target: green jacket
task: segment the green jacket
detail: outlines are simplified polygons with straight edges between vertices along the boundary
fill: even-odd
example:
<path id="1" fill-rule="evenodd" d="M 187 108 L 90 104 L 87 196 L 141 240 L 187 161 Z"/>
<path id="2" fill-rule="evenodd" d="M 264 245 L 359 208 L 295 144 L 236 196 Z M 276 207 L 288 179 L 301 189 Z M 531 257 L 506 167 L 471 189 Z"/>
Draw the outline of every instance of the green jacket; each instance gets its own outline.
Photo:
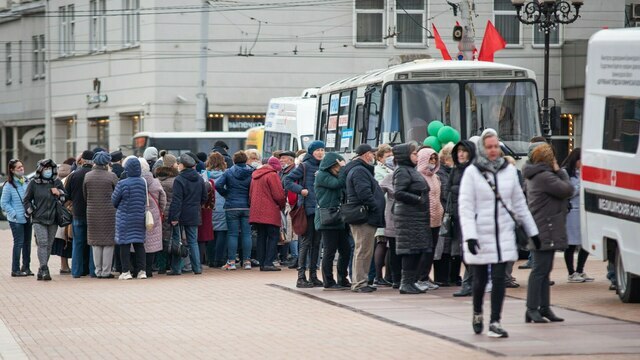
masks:
<path id="1" fill-rule="evenodd" d="M 330 173 L 329 169 L 338 160 L 342 160 L 341 156 L 335 153 L 327 153 L 320 165 L 315 181 L 314 186 L 316 194 L 317 208 L 328 208 L 337 207 L 341 204 L 342 194 L 345 188 L 345 184 L 344 177 L 336 176 Z M 332 225 L 321 225 L 319 211 L 316 211 L 314 221 L 316 230 L 336 230 L 345 228 L 345 224 L 341 221 Z"/>

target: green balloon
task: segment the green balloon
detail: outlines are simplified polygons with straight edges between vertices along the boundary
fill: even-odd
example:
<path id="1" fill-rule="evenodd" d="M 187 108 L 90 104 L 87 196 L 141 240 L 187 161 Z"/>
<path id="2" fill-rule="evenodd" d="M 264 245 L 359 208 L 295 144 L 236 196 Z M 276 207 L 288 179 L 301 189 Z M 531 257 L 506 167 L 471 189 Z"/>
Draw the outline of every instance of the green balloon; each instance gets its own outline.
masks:
<path id="1" fill-rule="evenodd" d="M 423 145 L 426 146 L 430 147 L 437 152 L 439 152 L 441 149 L 441 145 L 437 137 L 435 136 L 429 136 L 424 140 Z"/>
<path id="2" fill-rule="evenodd" d="M 441 121 L 437 120 L 434 120 L 430 122 L 428 126 L 428 134 L 431 136 L 437 137 L 439 131 L 444 125 Z"/>
<path id="3" fill-rule="evenodd" d="M 445 144 L 450 142 L 457 143 L 460 139 L 459 133 L 453 128 L 449 126 L 443 126 L 438 132 L 438 136 L 437 134 L 438 139 L 441 143 Z"/>

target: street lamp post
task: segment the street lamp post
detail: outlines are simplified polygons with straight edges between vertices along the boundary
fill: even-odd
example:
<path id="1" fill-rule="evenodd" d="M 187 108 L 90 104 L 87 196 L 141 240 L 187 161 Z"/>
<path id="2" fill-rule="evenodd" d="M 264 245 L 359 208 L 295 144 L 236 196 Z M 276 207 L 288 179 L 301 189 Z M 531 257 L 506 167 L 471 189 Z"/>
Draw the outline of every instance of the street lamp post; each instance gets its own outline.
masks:
<path id="1" fill-rule="evenodd" d="M 574 0 L 570 1 L 560 0 L 531 0 L 529 3 L 524 0 L 513 0 L 511 1 L 517 12 L 516 16 L 520 22 L 530 25 L 538 25 L 544 33 L 544 93 L 542 101 L 542 130 L 545 137 L 549 137 L 550 124 L 549 101 L 549 62 L 550 32 L 560 24 L 567 24 L 572 23 L 578 19 L 579 15 L 579 11 L 584 2 L 583 0 Z"/>

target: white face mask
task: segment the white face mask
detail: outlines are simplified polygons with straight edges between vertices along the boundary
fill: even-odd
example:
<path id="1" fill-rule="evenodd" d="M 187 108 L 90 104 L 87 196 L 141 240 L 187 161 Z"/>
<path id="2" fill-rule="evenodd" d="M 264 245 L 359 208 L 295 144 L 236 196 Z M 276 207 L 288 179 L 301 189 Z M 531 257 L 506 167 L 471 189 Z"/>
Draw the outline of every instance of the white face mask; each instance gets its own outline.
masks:
<path id="1" fill-rule="evenodd" d="M 428 170 L 433 172 L 435 170 L 436 166 L 436 164 L 428 164 L 427 169 L 428 167 Z"/>
<path id="2" fill-rule="evenodd" d="M 256 169 L 262 165 L 261 162 L 257 161 L 255 161 L 251 163 L 250 162 L 250 166 Z"/>

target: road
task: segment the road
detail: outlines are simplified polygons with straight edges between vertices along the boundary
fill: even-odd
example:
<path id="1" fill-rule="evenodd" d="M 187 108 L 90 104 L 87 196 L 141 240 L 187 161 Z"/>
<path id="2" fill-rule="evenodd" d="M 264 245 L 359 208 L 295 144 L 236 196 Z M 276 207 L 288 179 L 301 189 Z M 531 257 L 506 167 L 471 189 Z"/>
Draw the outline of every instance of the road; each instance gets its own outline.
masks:
<path id="1" fill-rule="evenodd" d="M 453 288 L 441 289 L 419 296 L 402 296 L 390 289 L 381 289 L 372 295 L 294 288 L 296 273 L 289 269 L 278 273 L 240 270 L 230 272 L 206 268 L 203 275 L 157 276 L 147 280 L 120 281 L 116 280 L 78 279 L 58 275 L 59 262 L 56 257 L 50 261 L 54 281 L 40 283 L 33 278 L 10 278 L 11 237 L 9 230 L 0 230 L 0 281 L 0 359 L 51 359 L 55 358 L 82 359 L 143 359 L 248 357 L 262 359 L 400 359 L 445 358 L 476 359 L 531 356 L 568 359 L 598 358 L 607 359 L 639 359 L 640 352 L 640 304 L 621 304 L 613 292 L 608 291 L 604 264 L 593 259 L 588 261 L 586 270 L 597 279 L 593 283 L 567 284 L 563 261 L 558 255 L 552 277 L 557 284 L 552 291 L 552 300 L 559 315 L 567 319 L 565 323 L 525 325 L 523 321 L 527 271 L 517 269 L 514 274 L 523 287 L 509 290 L 504 312 L 503 325 L 510 333 L 510 339 L 493 339 L 471 333 L 471 298 L 452 298 Z"/>

